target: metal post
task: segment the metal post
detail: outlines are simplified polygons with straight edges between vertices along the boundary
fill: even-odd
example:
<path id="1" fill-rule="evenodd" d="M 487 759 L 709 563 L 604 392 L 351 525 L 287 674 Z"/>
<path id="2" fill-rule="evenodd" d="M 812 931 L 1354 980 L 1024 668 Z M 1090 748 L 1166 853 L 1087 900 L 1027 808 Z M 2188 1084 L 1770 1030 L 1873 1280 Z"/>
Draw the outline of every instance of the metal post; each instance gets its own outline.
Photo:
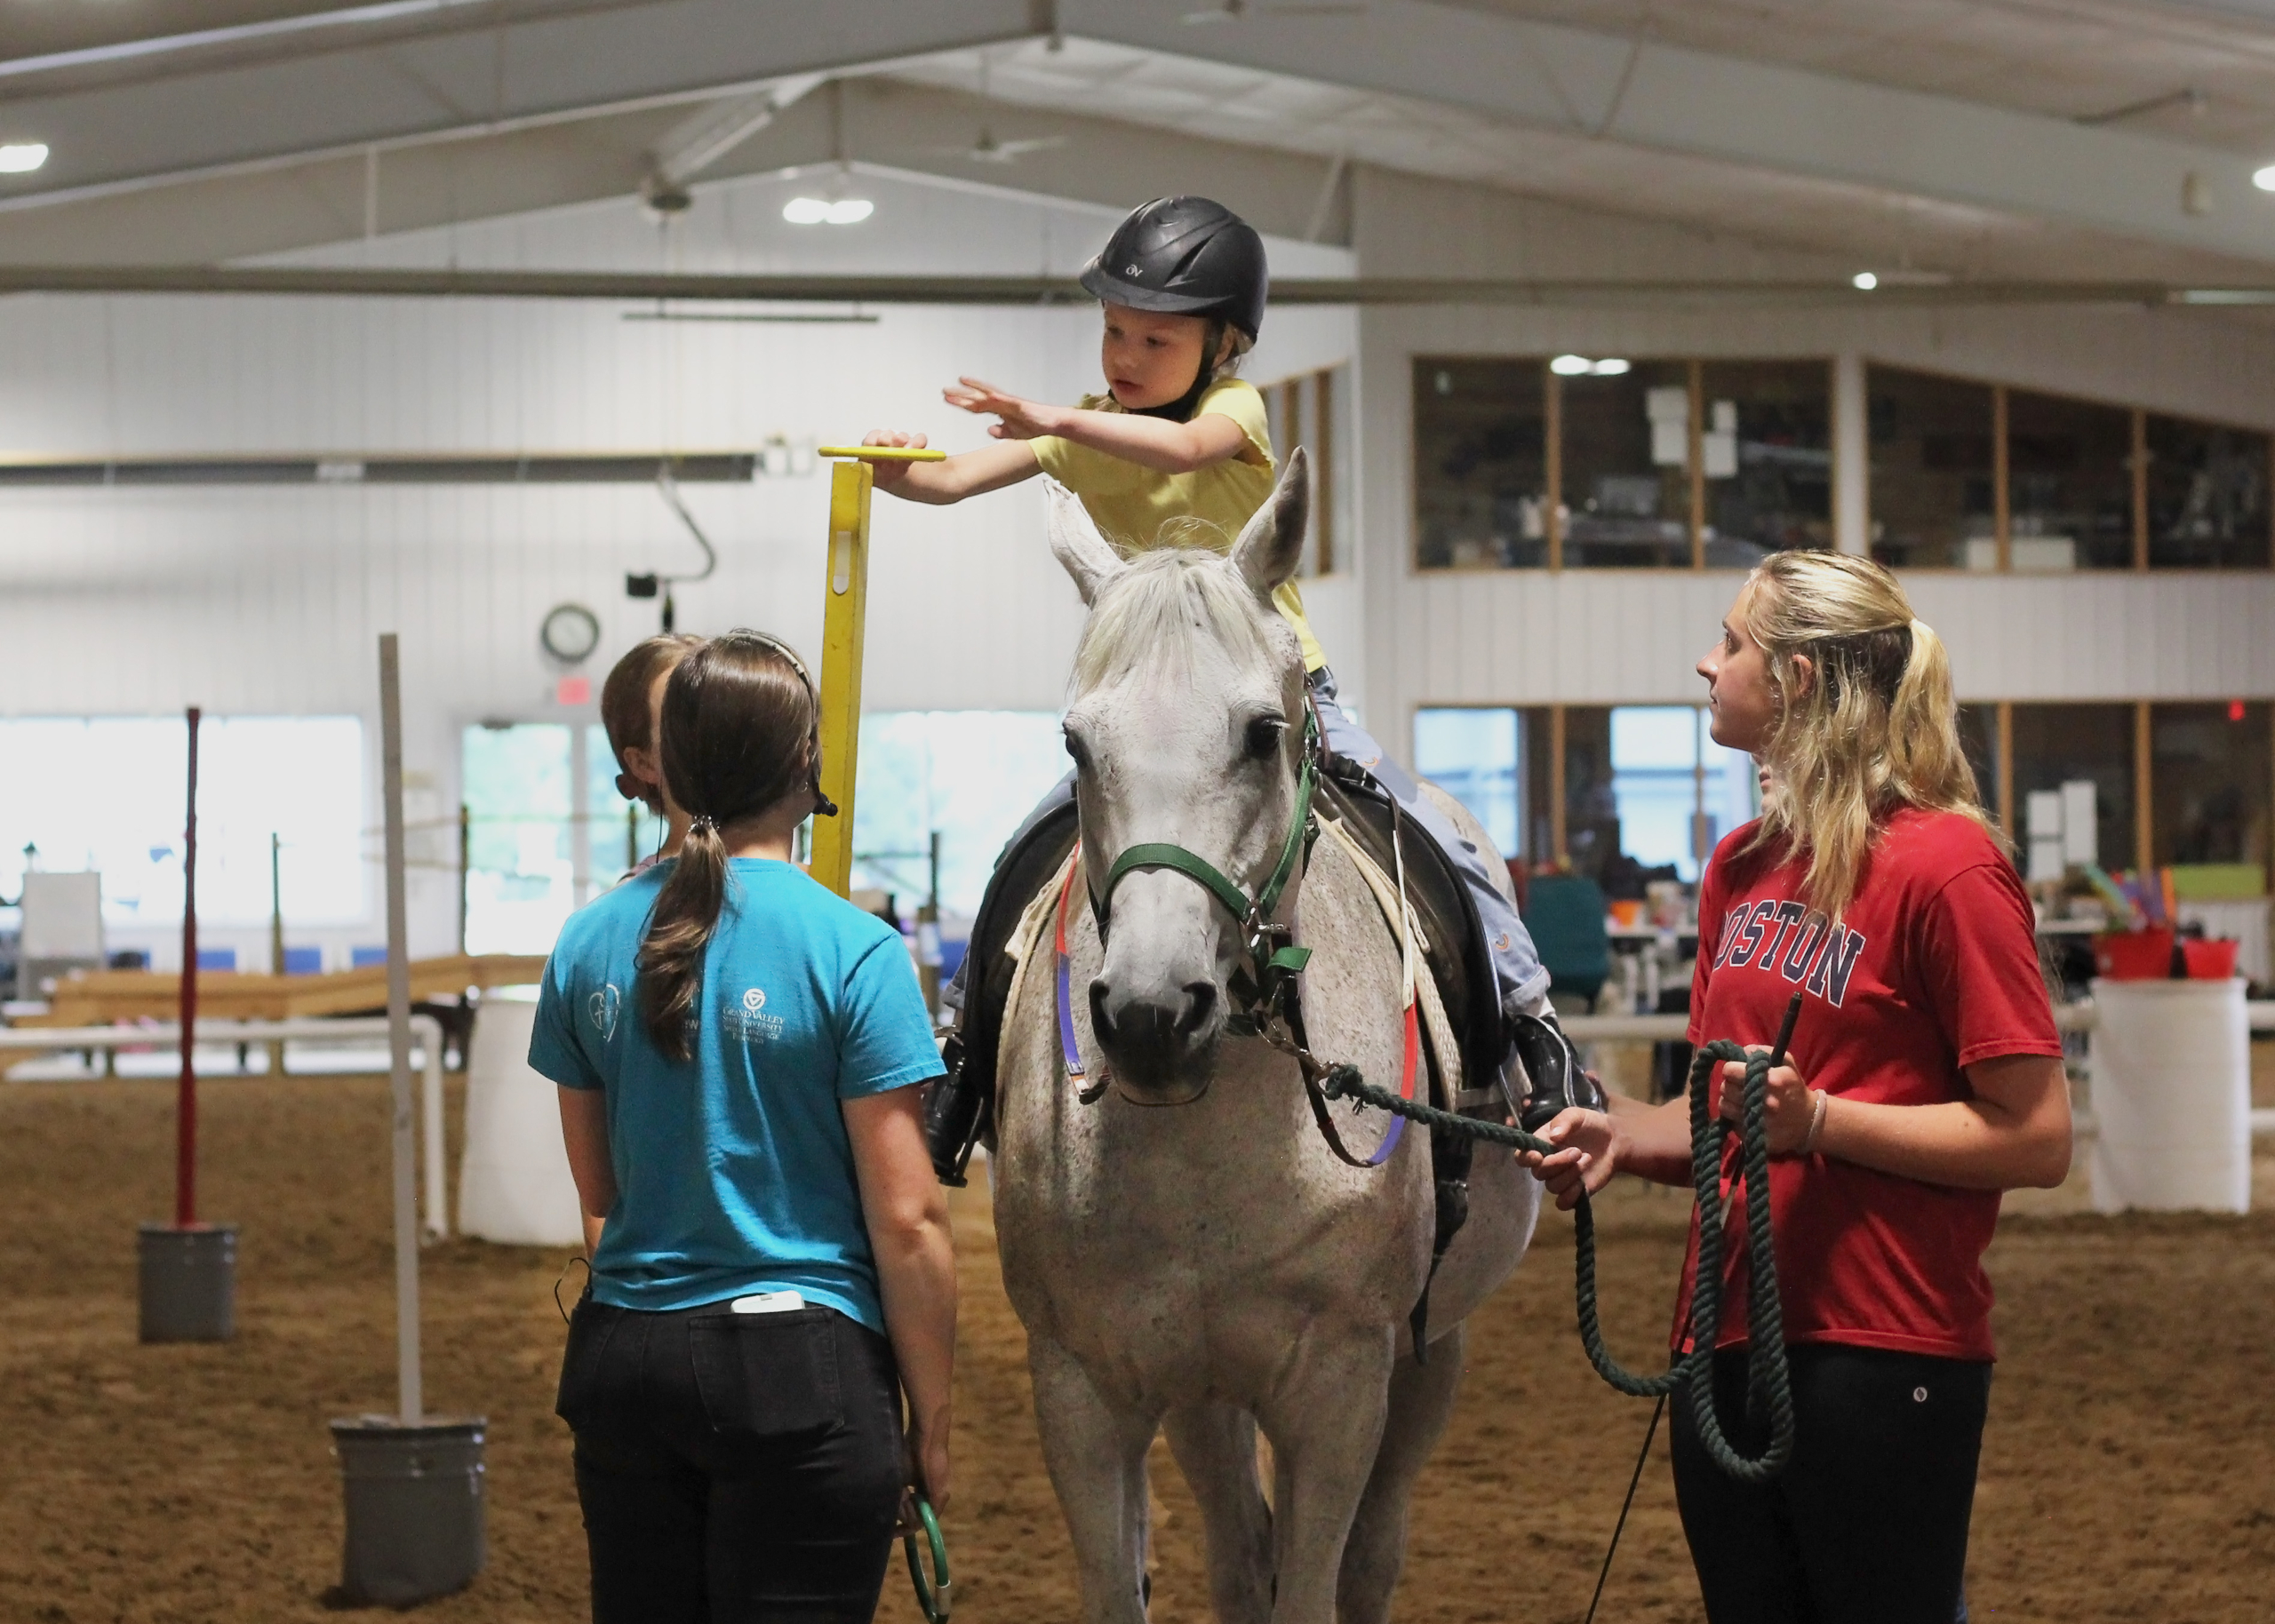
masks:
<path id="1" fill-rule="evenodd" d="M 820 689 L 821 792 L 838 807 L 837 816 L 813 821 L 811 877 L 842 896 L 849 894 L 853 848 L 873 461 L 945 460 L 946 452 L 871 447 L 820 447 L 818 455 L 834 459 Z"/>
<path id="2" fill-rule="evenodd" d="M 590 808 L 589 729 L 581 720 L 570 723 L 571 764 L 571 815 L 570 837 L 573 908 L 582 908 L 594 892 Z"/>
<path id="3" fill-rule="evenodd" d="M 281 888 L 281 833 L 272 831 L 271 848 L 272 915 L 271 923 L 271 975 L 281 977 L 286 974 L 283 920 Z M 268 1075 L 273 1078 L 283 1077 L 284 1071 L 284 1046 L 280 1040 L 267 1045 Z"/>
<path id="4" fill-rule="evenodd" d="M 197 937 L 196 902 L 196 800 L 200 709 L 194 705 L 187 708 L 187 805 L 185 827 L 182 963 L 180 983 L 180 1075 L 178 1087 L 176 1228 L 188 1229 L 196 1222 L 196 1081 L 193 1060 L 197 991 Z"/>
<path id="5" fill-rule="evenodd" d="M 387 1007 L 393 1123 L 393 1176 L 399 1376 L 399 1414 L 403 1426 L 418 1425 L 423 1415 L 420 1360 L 414 1105 L 410 1062 L 410 972 L 407 937 L 402 731 L 398 642 L 395 633 L 382 633 L 379 641 L 387 946 Z"/>
<path id="6" fill-rule="evenodd" d="M 470 831 L 470 807 L 463 801 L 459 809 L 459 884 L 458 949 L 461 957 L 467 953 L 467 932 L 471 840 Z"/>

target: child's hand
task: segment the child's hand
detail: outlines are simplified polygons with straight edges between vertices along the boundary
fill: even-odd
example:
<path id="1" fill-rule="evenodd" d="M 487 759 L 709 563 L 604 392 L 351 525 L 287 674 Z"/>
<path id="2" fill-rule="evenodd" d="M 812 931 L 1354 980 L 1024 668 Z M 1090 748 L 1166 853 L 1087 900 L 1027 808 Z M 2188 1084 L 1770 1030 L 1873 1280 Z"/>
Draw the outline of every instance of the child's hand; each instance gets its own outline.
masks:
<path id="1" fill-rule="evenodd" d="M 989 427 L 990 437 L 1001 440 L 1027 440 L 1057 433 L 1060 409 L 1019 397 L 967 376 L 942 392 L 946 402 L 971 413 L 995 416 L 1002 420 Z"/>
<path id="2" fill-rule="evenodd" d="M 912 462 L 892 459 L 877 459 L 870 464 L 874 485 L 892 493 L 905 483 L 917 465 Z M 927 445 L 927 437 L 921 433 L 912 434 L 900 431 L 871 431 L 861 441 L 862 445 L 922 450 Z"/>

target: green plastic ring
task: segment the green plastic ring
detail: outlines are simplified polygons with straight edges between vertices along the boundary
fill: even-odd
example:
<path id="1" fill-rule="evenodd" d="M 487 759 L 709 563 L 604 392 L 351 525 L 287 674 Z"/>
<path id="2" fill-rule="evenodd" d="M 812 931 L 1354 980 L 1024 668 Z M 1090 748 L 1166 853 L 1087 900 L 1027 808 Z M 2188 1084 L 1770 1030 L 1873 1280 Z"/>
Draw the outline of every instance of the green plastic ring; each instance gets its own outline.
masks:
<path id="1" fill-rule="evenodd" d="M 938 1518 L 929 1501 L 919 1495 L 914 1503 L 930 1548 L 931 1575 L 928 1581 L 915 1534 L 913 1531 L 904 1537 L 905 1554 L 919 1611 L 930 1624 L 948 1624 L 952 1610 L 952 1588 L 946 1546 Z"/>

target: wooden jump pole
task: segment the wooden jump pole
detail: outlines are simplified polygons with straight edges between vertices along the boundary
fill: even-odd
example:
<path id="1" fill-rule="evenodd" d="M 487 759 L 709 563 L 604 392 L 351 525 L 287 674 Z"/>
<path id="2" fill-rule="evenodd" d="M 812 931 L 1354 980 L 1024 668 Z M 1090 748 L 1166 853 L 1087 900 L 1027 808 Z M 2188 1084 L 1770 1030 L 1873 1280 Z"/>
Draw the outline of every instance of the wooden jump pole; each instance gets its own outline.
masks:
<path id="1" fill-rule="evenodd" d="M 192 705 L 187 709 L 187 804 L 185 826 L 182 965 L 180 981 L 180 1068 L 177 1110 L 177 1181 L 174 1223 L 178 1229 L 189 1229 L 196 1223 L 196 1107 L 194 1051 L 197 992 L 197 935 L 196 902 L 196 795 L 201 710 Z"/>
<path id="2" fill-rule="evenodd" d="M 387 991 L 392 1104 L 392 1161 L 396 1286 L 399 1416 L 403 1426 L 418 1426 L 424 1413 L 420 1354 L 416 1156 L 414 1143 L 414 1103 L 410 1060 L 410 964 L 407 945 L 405 832 L 403 798 L 403 752 L 398 641 L 395 633 L 379 637 L 379 679 L 382 737 L 387 964 Z"/>
<path id="3" fill-rule="evenodd" d="M 855 805 L 874 462 L 882 461 L 939 461 L 946 457 L 944 451 L 917 449 L 832 446 L 818 448 L 818 455 L 834 460 L 819 692 L 822 792 L 839 808 L 836 816 L 814 819 L 810 871 L 813 878 L 842 897 L 849 893 L 855 826 Z"/>

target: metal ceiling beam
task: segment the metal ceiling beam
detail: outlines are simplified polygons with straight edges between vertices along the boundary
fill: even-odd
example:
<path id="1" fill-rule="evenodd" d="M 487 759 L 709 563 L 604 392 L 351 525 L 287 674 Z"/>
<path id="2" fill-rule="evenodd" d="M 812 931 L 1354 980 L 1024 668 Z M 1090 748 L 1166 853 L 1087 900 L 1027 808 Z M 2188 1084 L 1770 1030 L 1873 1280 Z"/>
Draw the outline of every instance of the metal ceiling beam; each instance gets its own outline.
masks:
<path id="1" fill-rule="evenodd" d="M 282 296 L 444 297 L 804 304 L 1026 306 L 1095 302 L 1074 280 L 1042 276 L 693 274 L 208 266 L 0 266 L 0 294 L 116 293 Z M 1358 277 L 1275 280 L 1271 299 L 1278 306 L 1576 305 L 1665 304 L 1682 301 L 1760 306 L 1832 305 L 1860 310 L 1887 306 L 2086 305 L 2140 306 L 2275 305 L 2275 286 L 2185 287 L 2147 282 L 2054 281 L 1911 284 L 1864 292 L 1835 279 L 1728 280 L 1632 279 L 1481 280 Z"/>
<path id="2" fill-rule="evenodd" d="M 67 70 L 17 76 L 0 110 L 11 139 L 46 140 L 54 154 L 42 172 L 0 183 L 0 210 L 180 177 L 483 132 L 716 96 L 802 73 L 863 71 L 926 55 L 1057 31 L 1267 76 L 1460 107 L 1507 123 L 2083 227 L 2199 251 L 2275 260 L 2275 202 L 2251 187 L 2249 158 L 2121 129 L 2100 128 L 1796 69 L 1417 0 L 1370 0 L 1362 11 L 1276 15 L 1258 7 L 1214 28 L 1185 25 L 1193 0 L 897 0 L 890 4 L 785 0 L 758 9 L 744 0 L 630 0 L 543 11 L 495 24 L 487 7 L 447 8 L 411 37 L 346 45 L 322 33 L 285 40 L 265 60 Z M 1285 144 L 1260 116 L 1257 144 Z"/>

